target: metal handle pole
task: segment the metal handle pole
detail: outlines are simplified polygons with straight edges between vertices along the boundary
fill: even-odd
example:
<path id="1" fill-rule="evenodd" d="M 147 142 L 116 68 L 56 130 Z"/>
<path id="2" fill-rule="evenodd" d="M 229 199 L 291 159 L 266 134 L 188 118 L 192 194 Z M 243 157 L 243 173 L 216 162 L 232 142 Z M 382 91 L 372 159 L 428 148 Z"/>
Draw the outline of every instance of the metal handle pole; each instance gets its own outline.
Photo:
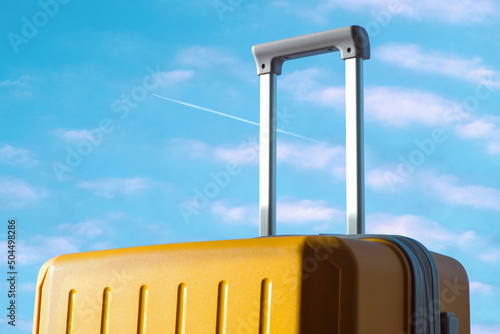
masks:
<path id="1" fill-rule="evenodd" d="M 276 151 L 277 147 L 276 140 L 276 89 L 277 75 L 273 73 L 260 75 L 260 153 L 259 176 L 259 201 L 260 236 L 270 236 L 276 234 Z"/>
<path id="2" fill-rule="evenodd" d="M 346 71 L 346 88 L 345 92 L 346 96 L 346 198 L 347 230 L 348 234 L 364 234 L 364 181 L 363 126 L 363 59 L 359 58 L 345 59 Z"/>

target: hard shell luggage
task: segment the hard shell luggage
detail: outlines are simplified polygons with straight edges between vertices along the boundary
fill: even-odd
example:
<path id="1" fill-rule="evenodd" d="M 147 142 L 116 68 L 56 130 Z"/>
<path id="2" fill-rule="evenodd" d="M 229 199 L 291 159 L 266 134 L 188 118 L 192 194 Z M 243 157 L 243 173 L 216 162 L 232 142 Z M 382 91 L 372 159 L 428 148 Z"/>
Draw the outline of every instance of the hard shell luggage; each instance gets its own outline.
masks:
<path id="1" fill-rule="evenodd" d="M 414 239 L 398 236 L 363 234 L 363 111 L 362 62 L 369 57 L 369 40 L 363 28 L 352 26 L 253 46 L 253 50 L 261 80 L 260 215 L 261 237 L 252 239 L 189 243 L 128 248 L 58 256 L 44 263 L 38 275 L 33 333 L 193 333 L 316 334 L 389 333 L 470 334 L 468 278 L 464 268 L 454 259 L 430 252 Z M 290 236 L 275 237 L 276 91 L 276 78 L 286 60 L 339 50 L 346 63 L 347 185 L 347 207 L 348 235 Z"/>

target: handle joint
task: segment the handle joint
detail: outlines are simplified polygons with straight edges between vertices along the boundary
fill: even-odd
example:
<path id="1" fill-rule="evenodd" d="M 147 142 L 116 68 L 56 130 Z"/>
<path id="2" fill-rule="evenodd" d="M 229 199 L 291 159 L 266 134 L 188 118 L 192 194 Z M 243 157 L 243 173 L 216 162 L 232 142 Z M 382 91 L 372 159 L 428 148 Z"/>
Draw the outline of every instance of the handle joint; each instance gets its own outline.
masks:
<path id="1" fill-rule="evenodd" d="M 354 25 L 346 27 L 284 39 L 276 41 L 255 45 L 252 49 L 256 63 L 258 75 L 273 73 L 279 75 L 282 73 L 282 66 L 285 61 L 327 53 L 340 51 L 343 60 L 354 58 L 370 59 L 370 47 L 368 35 L 365 29 Z"/>

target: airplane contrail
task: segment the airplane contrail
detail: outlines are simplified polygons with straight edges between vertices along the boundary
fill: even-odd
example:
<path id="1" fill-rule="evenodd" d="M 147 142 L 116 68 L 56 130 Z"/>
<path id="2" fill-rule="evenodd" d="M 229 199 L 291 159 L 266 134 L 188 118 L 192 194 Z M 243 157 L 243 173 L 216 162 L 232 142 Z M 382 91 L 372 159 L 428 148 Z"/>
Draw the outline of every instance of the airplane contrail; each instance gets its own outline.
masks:
<path id="1" fill-rule="evenodd" d="M 191 107 L 212 113 L 240 121 L 256 126 L 260 126 L 260 124 L 255 122 L 228 114 L 217 111 L 203 107 L 192 104 L 185 102 L 169 98 L 155 94 L 150 94 L 153 96 L 166 100 L 173 102 Z M 277 129 L 277 132 L 292 136 L 298 138 L 313 142 L 322 143 L 318 141 L 310 138 L 297 134 L 287 131 Z"/>

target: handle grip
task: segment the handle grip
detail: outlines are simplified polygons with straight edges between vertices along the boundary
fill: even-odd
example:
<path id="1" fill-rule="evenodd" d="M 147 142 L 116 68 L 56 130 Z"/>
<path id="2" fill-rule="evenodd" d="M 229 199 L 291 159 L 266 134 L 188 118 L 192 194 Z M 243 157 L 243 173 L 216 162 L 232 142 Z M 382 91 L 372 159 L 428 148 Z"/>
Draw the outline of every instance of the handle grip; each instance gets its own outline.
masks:
<path id="1" fill-rule="evenodd" d="M 252 49 L 256 62 L 261 84 L 260 103 L 260 125 L 259 204 L 260 236 L 274 235 L 276 231 L 276 94 L 277 76 L 281 74 L 282 64 L 287 60 L 316 55 L 340 50 L 346 66 L 346 200 L 347 230 L 348 234 L 364 234 L 364 176 L 363 141 L 363 60 L 370 57 L 369 39 L 365 30 L 357 25 L 256 45 Z"/>
<path id="2" fill-rule="evenodd" d="M 260 44 L 253 46 L 252 50 L 257 66 L 258 75 L 272 73 L 280 75 L 282 70 L 282 66 L 285 61 L 310 56 L 337 51 L 341 51 L 341 56 L 343 60 L 354 58 L 370 59 L 370 46 L 368 34 L 365 29 L 359 26 L 354 25 L 346 27 L 315 33 L 298 36 L 281 40 Z"/>

